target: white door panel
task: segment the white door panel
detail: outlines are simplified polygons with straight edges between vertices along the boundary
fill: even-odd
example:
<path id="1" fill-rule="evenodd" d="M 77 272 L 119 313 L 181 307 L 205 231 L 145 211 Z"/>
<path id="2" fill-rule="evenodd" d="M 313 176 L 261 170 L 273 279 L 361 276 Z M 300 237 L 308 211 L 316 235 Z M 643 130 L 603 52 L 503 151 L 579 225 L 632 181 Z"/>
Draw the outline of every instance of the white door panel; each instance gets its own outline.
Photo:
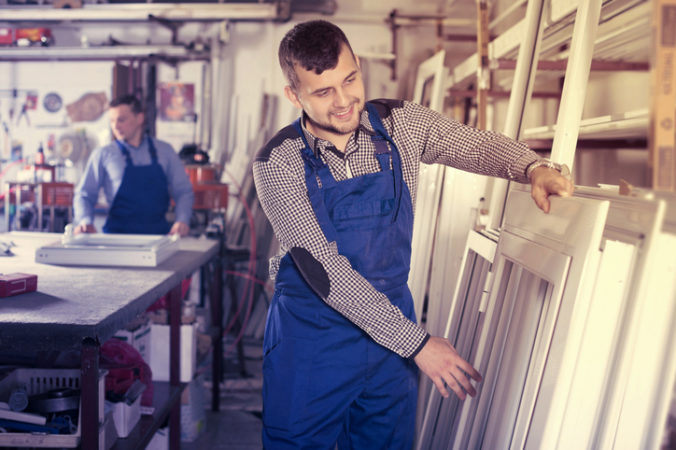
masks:
<path id="1" fill-rule="evenodd" d="M 608 303 L 608 308 L 596 316 L 590 314 L 587 327 L 594 335 L 594 343 L 609 341 L 605 348 L 597 350 L 595 359 L 591 360 L 592 344 L 587 342 L 584 349 L 589 355 L 586 359 L 582 353 L 577 363 L 577 376 L 571 387 L 571 394 L 565 419 L 561 426 L 560 448 L 583 442 L 583 437 L 587 437 L 587 449 L 660 449 L 672 389 L 676 376 L 676 249 L 676 230 L 670 227 L 676 208 L 676 196 L 662 193 L 655 200 L 652 193 L 646 198 L 633 198 L 588 188 L 580 190 L 579 195 L 609 199 L 611 203 L 604 236 L 605 253 L 611 243 L 626 246 L 625 255 L 607 259 L 613 260 L 610 271 L 617 272 L 621 259 L 627 261 L 629 272 L 621 284 L 610 276 L 605 283 L 599 276 L 599 288 L 594 299 L 594 304 L 605 302 L 614 290 L 622 289 L 616 295 L 619 305 Z M 606 364 L 598 400 L 592 429 L 577 426 L 582 419 L 579 409 L 588 410 L 593 403 L 594 396 L 582 397 L 583 391 L 602 368 L 601 363 Z M 576 441 L 569 435 L 575 430 Z M 615 316 L 613 307 L 620 310 Z"/>
<path id="2" fill-rule="evenodd" d="M 603 406 L 603 396 L 612 364 L 614 342 L 621 330 L 620 322 L 627 296 L 627 289 L 631 279 L 631 272 L 636 260 L 636 249 L 633 245 L 619 241 L 606 240 L 603 246 L 602 256 L 583 338 L 583 344 L 577 357 L 577 366 L 570 390 L 565 414 L 559 435 L 558 448 L 593 449 L 593 434 L 598 421 L 606 412 Z M 538 415 L 538 404 L 534 415 Z"/>
<path id="3" fill-rule="evenodd" d="M 566 354 L 575 351 L 570 347 L 579 345 L 579 337 L 571 340 L 571 334 L 580 333 L 576 324 L 570 320 L 578 299 L 583 296 L 588 304 L 591 283 L 584 278 L 587 268 L 595 269 L 599 259 L 599 247 L 609 202 L 574 198 L 553 198 L 549 216 L 537 209 L 528 192 L 514 190 L 510 194 L 507 204 L 504 229 L 500 236 L 495 262 L 495 276 L 484 323 L 484 330 L 473 363 L 484 375 L 477 398 L 465 402 L 460 417 L 459 431 L 454 438 L 453 448 L 522 448 L 530 431 L 529 425 L 535 401 L 542 393 L 540 389 L 541 380 L 550 369 L 562 372 L 560 361 Z M 547 396 L 553 401 L 554 397 L 551 391 Z M 548 416 L 552 411 L 542 411 Z"/>
<path id="4" fill-rule="evenodd" d="M 623 339 L 618 344 L 618 360 L 614 391 L 608 394 L 610 415 L 605 422 L 603 448 L 624 449 L 638 448 L 645 449 L 659 449 L 670 398 L 670 386 L 674 385 L 676 366 L 676 241 L 676 234 L 660 234 L 654 237 L 650 251 L 655 253 L 635 280 L 638 287 L 632 298 L 631 311 L 623 320 Z"/>

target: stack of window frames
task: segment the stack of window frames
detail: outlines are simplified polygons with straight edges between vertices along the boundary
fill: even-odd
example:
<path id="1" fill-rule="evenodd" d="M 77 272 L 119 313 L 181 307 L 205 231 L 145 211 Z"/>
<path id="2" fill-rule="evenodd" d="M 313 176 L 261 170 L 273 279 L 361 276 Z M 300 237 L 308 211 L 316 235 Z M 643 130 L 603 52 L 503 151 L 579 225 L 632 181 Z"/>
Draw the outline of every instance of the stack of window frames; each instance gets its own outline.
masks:
<path id="1" fill-rule="evenodd" d="M 661 448 L 676 370 L 676 331 L 676 232 L 676 199 L 665 194 L 659 200 L 621 196 L 598 189 L 581 188 L 574 199 L 554 199 L 549 216 L 536 209 L 527 192 L 511 191 L 505 221 L 493 263 L 494 277 L 486 305 L 482 289 L 489 261 L 483 257 L 481 263 L 469 244 L 461 284 L 455 297 L 446 335 L 464 356 L 485 375 L 477 397 L 460 404 L 455 398 L 443 399 L 435 391 L 430 394 L 419 436 L 418 448 L 478 449 L 529 448 L 568 449 Z"/>

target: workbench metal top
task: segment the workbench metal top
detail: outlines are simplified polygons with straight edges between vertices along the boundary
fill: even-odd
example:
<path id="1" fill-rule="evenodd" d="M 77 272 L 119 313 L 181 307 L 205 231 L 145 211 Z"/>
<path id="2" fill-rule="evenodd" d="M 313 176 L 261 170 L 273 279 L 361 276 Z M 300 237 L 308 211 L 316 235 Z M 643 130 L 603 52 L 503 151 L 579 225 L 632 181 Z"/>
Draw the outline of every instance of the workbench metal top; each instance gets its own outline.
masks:
<path id="1" fill-rule="evenodd" d="M 179 251 L 156 267 L 100 267 L 47 265 L 35 262 L 35 252 L 37 248 L 60 240 L 61 234 L 45 233 L 12 232 L 0 235 L 0 240 L 11 241 L 17 245 L 11 248 L 15 256 L 0 257 L 0 273 L 20 272 L 38 275 L 38 291 L 0 299 L 0 354 L 7 352 L 15 354 L 23 349 L 30 351 L 45 351 L 79 348 L 84 337 L 96 337 L 102 343 L 163 295 L 212 258 L 218 252 L 218 242 L 214 240 L 191 238 L 179 239 Z"/>

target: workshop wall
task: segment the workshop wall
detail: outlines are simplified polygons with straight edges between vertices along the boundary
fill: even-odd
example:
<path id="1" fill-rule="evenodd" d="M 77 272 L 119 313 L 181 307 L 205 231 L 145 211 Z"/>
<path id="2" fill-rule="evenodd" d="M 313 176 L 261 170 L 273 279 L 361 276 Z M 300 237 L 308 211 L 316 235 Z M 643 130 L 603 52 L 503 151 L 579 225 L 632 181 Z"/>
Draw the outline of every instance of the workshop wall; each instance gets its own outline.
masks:
<path id="1" fill-rule="evenodd" d="M 109 130 L 105 107 L 109 100 L 112 75 L 112 62 L 0 62 L 0 79 L 5 80 L 0 87 L 0 119 L 1 125 L 0 154 L 3 160 L 17 160 L 23 158 L 27 161 L 33 161 L 40 145 L 44 148 L 46 162 L 62 163 L 63 167 L 56 177 L 65 181 L 76 182 L 91 150 L 109 139 Z M 8 179 L 13 178 L 7 172 Z"/>
<path id="2" fill-rule="evenodd" d="M 46 162 L 57 164 L 57 180 L 77 183 L 91 150 L 109 142 L 111 138 L 106 110 L 112 94 L 113 74 L 113 61 L 28 61 L 0 61 L 0 158 L 3 162 L 23 158 L 26 163 L 32 163 L 41 143 L 44 149 Z M 170 142 L 178 152 L 184 144 L 202 141 L 202 87 L 207 61 L 190 61 L 183 63 L 158 62 L 157 75 L 158 88 L 157 97 L 158 117 L 156 125 L 157 137 Z M 169 44 L 175 38 L 175 44 L 200 45 L 211 38 L 217 26 L 211 24 L 191 23 L 182 26 L 175 37 L 167 28 L 156 23 L 111 23 L 105 25 L 73 22 L 50 26 L 54 39 L 53 46 L 73 48 L 76 55 L 77 49 L 103 45 L 124 45 Z M 3 165 L 3 178 L 15 180 L 21 164 Z M 129 64 L 128 60 L 121 60 L 121 64 Z"/>
<path id="3" fill-rule="evenodd" d="M 178 153 L 185 144 L 201 144 L 200 130 L 204 114 L 202 100 L 204 71 L 207 70 L 205 62 L 190 61 L 171 65 L 164 63 L 158 64 L 157 81 L 157 105 L 156 136 L 170 143 Z"/>
<path id="4" fill-rule="evenodd" d="M 59 180 L 76 183 L 93 148 L 110 143 L 111 137 L 106 109 L 111 96 L 113 62 L 5 62 L 0 64 L 0 79 L 6 80 L 0 88 L 0 122 L 2 126 L 0 142 L 0 157 L 5 160 L 16 160 L 22 158 L 27 162 L 33 161 L 40 145 L 44 148 L 46 162 L 57 164 Z M 200 122 L 193 119 L 201 117 L 202 78 L 205 62 L 188 62 L 173 66 L 162 62 L 158 66 L 158 90 L 157 97 L 158 115 L 156 125 L 157 137 L 171 143 L 178 152 L 183 145 L 198 142 Z"/>

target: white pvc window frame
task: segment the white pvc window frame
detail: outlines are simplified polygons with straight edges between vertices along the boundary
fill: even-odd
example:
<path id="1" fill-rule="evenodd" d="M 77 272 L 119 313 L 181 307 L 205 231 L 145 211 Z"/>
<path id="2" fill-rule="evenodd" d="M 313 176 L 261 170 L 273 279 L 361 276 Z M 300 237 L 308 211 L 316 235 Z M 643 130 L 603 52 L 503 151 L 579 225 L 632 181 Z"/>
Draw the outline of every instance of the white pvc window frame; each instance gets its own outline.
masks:
<path id="1" fill-rule="evenodd" d="M 39 263 L 61 265 L 105 266 L 156 267 L 179 250 L 178 236 L 158 235 L 114 234 L 82 233 L 75 236 L 64 234 L 61 240 L 40 247 L 36 250 L 35 261 Z"/>
<path id="2" fill-rule="evenodd" d="M 455 289 L 444 334 L 461 356 L 467 360 L 471 359 L 483 327 L 483 316 L 481 307 L 491 282 L 491 268 L 497 246 L 497 237 L 470 230 L 460 269 L 460 277 Z M 454 395 L 444 400 L 431 382 L 421 383 L 421 389 L 428 393 L 423 403 L 424 411 L 415 449 L 420 450 L 431 448 L 446 448 L 454 429 L 447 429 L 454 426 L 460 407 L 460 402 Z"/>
<path id="3" fill-rule="evenodd" d="M 444 175 L 444 167 L 436 165 L 421 165 L 419 172 L 415 210 L 415 217 L 412 240 L 412 254 L 408 284 L 414 300 L 415 311 L 418 322 L 421 323 L 425 297 L 427 292 L 432 251 L 434 243 L 435 230 Z M 431 109 L 441 113 L 443 109 L 443 87 L 447 70 L 444 65 L 445 51 L 441 50 L 430 58 L 421 63 L 418 69 L 413 98 L 413 102 L 424 104 Z"/>
<path id="4" fill-rule="evenodd" d="M 588 306 L 595 271 L 599 258 L 599 247 L 608 207 L 608 201 L 571 198 L 553 198 L 551 214 L 543 214 L 533 203 L 528 192 L 514 189 L 510 194 L 504 229 L 501 233 L 494 264 L 495 275 L 484 318 L 484 328 L 476 354 L 471 362 L 484 376 L 477 397 L 464 402 L 451 449 L 482 448 L 487 426 L 497 434 L 484 449 L 496 444 L 500 448 L 523 448 L 531 431 L 529 427 L 535 403 L 542 398 L 541 381 L 552 368 L 565 380 L 570 377 L 562 362 L 573 357 L 580 343 L 581 333 L 575 312 Z M 528 339 L 519 341 L 523 336 L 510 329 L 514 308 L 523 308 L 524 301 L 541 310 L 536 314 L 538 325 Z M 504 411 L 515 400 L 510 397 L 514 383 L 520 383 L 521 389 L 517 411 L 503 421 L 490 416 L 491 407 L 498 412 Z M 507 341 L 520 342 L 513 361 L 503 359 Z M 514 376 L 512 384 L 499 381 L 516 374 L 519 369 L 523 379 Z M 520 277 L 531 277 L 530 285 L 520 286 Z M 548 392 L 543 396 L 553 401 L 553 392 Z M 547 282 L 543 294 L 543 284 L 539 280 Z M 543 411 L 548 415 L 553 411 Z"/>

